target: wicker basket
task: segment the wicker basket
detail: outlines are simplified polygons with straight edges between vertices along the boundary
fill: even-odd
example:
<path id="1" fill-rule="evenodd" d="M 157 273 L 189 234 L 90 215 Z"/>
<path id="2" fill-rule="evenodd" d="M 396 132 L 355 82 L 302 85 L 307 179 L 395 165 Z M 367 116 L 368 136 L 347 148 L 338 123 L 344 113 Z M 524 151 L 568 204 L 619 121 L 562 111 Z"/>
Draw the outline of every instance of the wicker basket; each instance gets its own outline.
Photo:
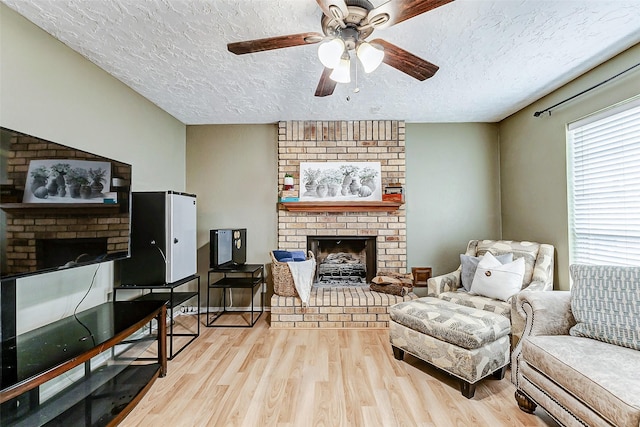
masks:
<path id="1" fill-rule="evenodd" d="M 293 296 L 298 296 L 290 269 L 287 263 L 278 261 L 274 256 L 271 250 L 270 254 L 272 262 L 272 266 L 271 270 L 274 286 L 274 293 L 280 296 L 284 296 L 288 297 Z M 310 250 L 308 259 L 313 259 L 314 257 L 313 253 Z"/>

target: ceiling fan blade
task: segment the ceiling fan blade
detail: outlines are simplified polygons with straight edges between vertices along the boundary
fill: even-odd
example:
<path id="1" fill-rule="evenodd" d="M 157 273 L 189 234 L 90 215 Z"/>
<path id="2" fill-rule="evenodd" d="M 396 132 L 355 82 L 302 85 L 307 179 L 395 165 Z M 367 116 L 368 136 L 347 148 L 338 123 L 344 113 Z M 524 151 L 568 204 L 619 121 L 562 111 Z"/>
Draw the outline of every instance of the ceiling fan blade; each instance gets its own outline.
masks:
<path id="1" fill-rule="evenodd" d="M 382 39 L 374 39 L 369 43 L 379 45 L 384 48 L 384 55 L 383 62 L 390 66 L 399 70 L 418 80 L 423 81 L 433 76 L 439 70 L 438 66 L 420 58 L 401 48 Z"/>
<path id="2" fill-rule="evenodd" d="M 370 11 L 367 17 L 369 22 L 378 22 L 383 21 L 383 23 L 374 26 L 378 29 L 385 28 L 409 19 L 439 7 L 455 0 L 389 0 L 389 1 Z M 386 22 L 381 18 L 388 15 L 388 19 Z"/>
<path id="3" fill-rule="evenodd" d="M 333 70 L 325 67 L 319 81 L 315 94 L 316 97 L 322 97 L 332 95 L 337 83 L 333 80 L 329 78 L 329 77 Z"/>
<path id="4" fill-rule="evenodd" d="M 322 34 L 314 32 L 310 32 L 308 33 L 304 33 L 273 37 L 239 42 L 229 43 L 227 47 L 229 51 L 237 55 L 238 55 L 271 50 L 297 46 L 321 42 L 325 38 Z"/>
<path id="5" fill-rule="evenodd" d="M 343 21 L 345 17 L 349 15 L 348 7 L 344 0 L 316 0 L 325 15 L 331 18 L 334 18 L 340 21 Z"/>

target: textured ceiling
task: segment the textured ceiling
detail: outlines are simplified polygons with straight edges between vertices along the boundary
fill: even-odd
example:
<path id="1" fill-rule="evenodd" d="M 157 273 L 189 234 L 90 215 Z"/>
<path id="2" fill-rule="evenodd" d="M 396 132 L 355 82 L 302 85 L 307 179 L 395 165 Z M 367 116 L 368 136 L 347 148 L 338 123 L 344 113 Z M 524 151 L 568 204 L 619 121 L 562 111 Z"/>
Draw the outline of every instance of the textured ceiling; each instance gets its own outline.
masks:
<path id="1" fill-rule="evenodd" d="M 0 0 L 178 119 L 186 124 L 249 123 L 272 123 L 281 120 L 355 120 L 400 119 L 409 122 L 496 122 L 640 41 L 640 0 L 458 0 L 386 29 L 375 30 L 369 39 L 382 38 L 439 66 L 440 70 L 433 78 L 420 82 L 383 63 L 372 75 L 358 71 L 357 94 L 354 74 L 350 84 L 339 84 L 332 96 L 320 98 L 313 95 L 323 68 L 317 58 L 317 44 L 237 56 L 226 51 L 226 43 L 312 31 L 320 32 L 321 8 L 313 0 Z M 387 0 L 371 0 L 377 6 Z"/>

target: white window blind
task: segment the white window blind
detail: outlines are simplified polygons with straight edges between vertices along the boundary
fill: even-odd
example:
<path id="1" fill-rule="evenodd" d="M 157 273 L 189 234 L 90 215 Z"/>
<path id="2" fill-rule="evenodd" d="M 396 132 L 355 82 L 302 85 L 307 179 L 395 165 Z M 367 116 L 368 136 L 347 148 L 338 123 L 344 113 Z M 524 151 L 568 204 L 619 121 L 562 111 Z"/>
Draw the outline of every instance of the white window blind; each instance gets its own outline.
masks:
<path id="1" fill-rule="evenodd" d="M 585 264 L 629 265 L 640 266 L 640 99 L 636 99 L 568 125 L 568 145 L 570 262 Z"/>

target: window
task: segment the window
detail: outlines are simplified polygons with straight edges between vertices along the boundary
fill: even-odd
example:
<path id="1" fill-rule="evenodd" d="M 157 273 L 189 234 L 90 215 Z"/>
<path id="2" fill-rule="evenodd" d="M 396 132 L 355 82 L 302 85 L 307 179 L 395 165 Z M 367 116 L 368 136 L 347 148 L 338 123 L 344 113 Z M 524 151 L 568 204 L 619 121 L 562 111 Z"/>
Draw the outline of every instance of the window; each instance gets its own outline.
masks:
<path id="1" fill-rule="evenodd" d="M 570 263 L 587 264 L 631 265 L 640 266 L 640 96 L 631 100 L 568 125 L 568 182 Z"/>

